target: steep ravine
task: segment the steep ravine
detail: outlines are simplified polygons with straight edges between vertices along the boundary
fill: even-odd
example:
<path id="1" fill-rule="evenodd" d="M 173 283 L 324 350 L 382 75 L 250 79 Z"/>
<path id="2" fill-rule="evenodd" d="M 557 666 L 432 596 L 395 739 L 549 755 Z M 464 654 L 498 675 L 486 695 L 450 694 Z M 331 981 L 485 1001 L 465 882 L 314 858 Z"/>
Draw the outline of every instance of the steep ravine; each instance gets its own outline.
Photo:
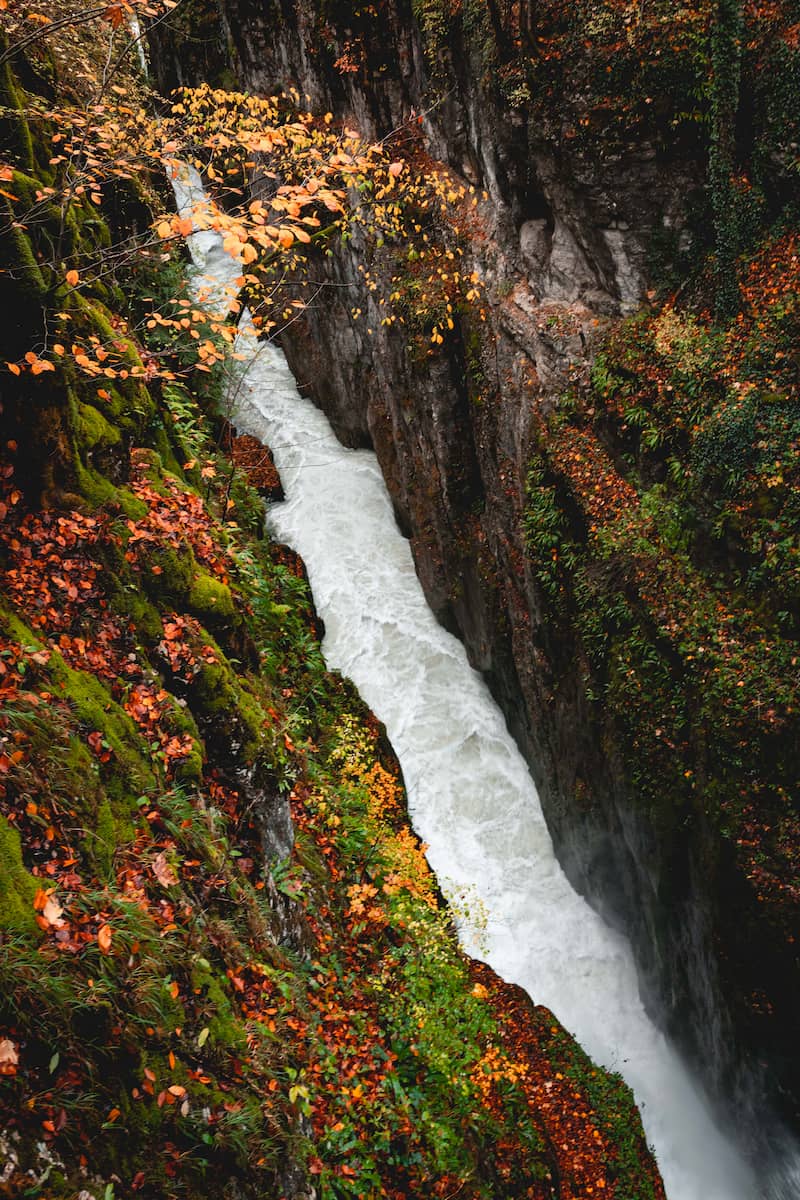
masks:
<path id="1" fill-rule="evenodd" d="M 797 990 L 796 909 L 764 906 L 732 835 L 722 837 L 716 795 L 733 790 L 727 779 L 716 792 L 705 746 L 716 737 L 697 728 L 673 757 L 708 790 L 672 781 L 672 765 L 659 797 L 640 784 L 631 761 L 644 754 L 628 729 L 597 698 L 609 684 L 562 591 L 553 599 L 526 535 L 531 463 L 540 460 L 548 425 L 569 394 L 586 387 L 591 363 L 612 320 L 644 301 L 659 272 L 681 280 L 690 254 L 702 251 L 706 154 L 700 123 L 680 108 L 709 65 L 709 41 L 673 46 L 655 24 L 641 50 L 630 30 L 615 52 L 613 22 L 574 44 L 575 31 L 551 17 L 557 6 L 502 5 L 466 6 L 460 19 L 444 20 L 441 6 L 390 1 L 379 8 L 330 6 L 323 15 L 303 1 L 257 7 L 229 0 L 223 7 L 224 34 L 212 10 L 205 11 L 201 58 L 179 54 L 182 77 L 233 70 L 247 87 L 267 91 L 293 82 L 315 102 L 380 137 L 397 130 L 398 153 L 418 157 L 420 130 L 430 152 L 487 192 L 465 231 L 465 260 L 484 279 L 484 320 L 463 311 L 447 344 L 432 351 L 423 328 L 383 328 L 377 296 L 363 285 L 360 245 L 313 263 L 315 276 L 331 287 L 282 337 L 292 369 L 348 445 L 374 445 L 428 599 L 440 619 L 463 638 L 472 662 L 484 672 L 533 771 L 561 861 L 571 880 L 630 935 L 636 948 L 645 998 L 718 1090 L 734 1096 L 742 1128 L 753 1134 L 752 1114 L 778 1097 L 790 1119 L 796 1114 L 797 1066 L 792 1033 Z M 610 481 L 632 474 L 623 459 L 637 443 L 588 401 L 585 420 Z M 587 568 L 590 584 L 628 595 L 634 588 L 631 563 L 618 554 Z M 567 540 L 586 539 L 589 512 L 561 481 L 558 493 Z M 762 181 L 770 203 L 778 207 L 787 183 L 777 152 Z M 663 481 L 666 467 L 637 451 L 638 487 Z M 169 42 L 161 40 L 155 54 L 163 87 L 178 79 Z M 404 267 L 385 253 L 370 264 L 381 285 Z M 756 66 L 747 80 L 754 125 L 763 118 Z M 568 451 L 549 445 L 543 489 Z M 607 96 L 594 94 L 596 76 L 615 64 Z M 640 79 L 624 75 L 630 53 L 641 54 Z M 588 82 L 582 92 L 575 81 L 584 66 Z"/>
<path id="2" fill-rule="evenodd" d="M 592 1193 L 635 1200 L 661 1200 L 664 1191 L 629 1088 L 589 1059 L 553 1014 L 463 954 L 418 839 L 407 824 L 403 780 L 383 730 L 347 681 L 325 669 L 303 566 L 295 554 L 265 537 L 261 488 L 280 489 L 264 447 L 236 440 L 218 413 L 232 366 L 222 325 L 192 301 L 178 239 L 158 234 L 167 107 L 148 125 L 152 103 L 115 9 L 75 22 L 44 0 L 57 34 L 2 42 L 0 150 L 4 217 L 0 285 L 10 318 L 1 326 L 0 521 L 0 1189 L 5 1197 L 219 1200 L 453 1196 L 574 1200 Z M 199 141 L 215 127 L 227 145 L 241 134 L 245 112 L 194 96 Z M 113 74 L 117 109 L 93 103 L 108 79 L 109 48 L 122 41 L 128 63 Z M 146 125 L 144 144 L 122 131 L 131 112 Z M 76 132 L 89 161 L 59 151 Z M 259 468 L 246 479 L 233 466 L 242 459 Z M 41 346 L 42 324 L 63 341 Z M 79 167 L 93 187 L 76 186 Z M 100 124 L 87 130 L 87 106 Z"/>

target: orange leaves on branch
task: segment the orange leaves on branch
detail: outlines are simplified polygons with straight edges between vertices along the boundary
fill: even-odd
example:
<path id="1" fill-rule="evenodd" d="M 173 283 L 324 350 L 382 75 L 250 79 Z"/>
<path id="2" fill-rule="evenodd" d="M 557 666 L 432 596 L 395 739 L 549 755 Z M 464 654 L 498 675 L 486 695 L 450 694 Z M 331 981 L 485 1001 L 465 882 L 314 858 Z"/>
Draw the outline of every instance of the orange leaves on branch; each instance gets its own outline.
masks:
<path id="1" fill-rule="evenodd" d="M 400 159 L 391 160 L 384 146 L 367 144 L 354 129 L 337 130 L 329 116 L 320 121 L 310 113 L 288 108 L 284 99 L 255 97 L 202 87 L 179 91 L 171 108 L 152 117 L 129 101 L 123 90 L 112 85 L 104 102 L 91 109 L 76 108 L 51 113 L 54 183 L 46 189 L 50 203 L 73 205 L 102 204 L 104 185 L 167 169 L 178 177 L 187 160 L 210 180 L 225 181 L 225 207 L 211 199 L 195 205 L 191 213 L 161 215 L 151 227 L 151 241 L 142 249 L 152 253 L 152 234 L 160 244 L 207 230 L 220 234 L 226 251 L 247 270 L 248 302 L 263 332 L 275 327 L 286 307 L 279 300 L 280 270 L 275 271 L 275 260 L 291 269 L 302 263 L 302 250 L 322 228 L 327 240 L 358 227 L 382 240 L 407 237 L 405 211 L 439 213 L 459 198 L 458 187 L 427 174 L 415 176 Z M 75 323 L 70 358 L 89 377 L 174 379 L 166 353 L 151 356 L 144 365 L 137 362 L 131 343 L 102 344 L 90 337 L 79 341 L 79 327 Z M 167 313 L 152 313 L 145 323 L 150 330 L 168 326 L 185 342 L 194 341 L 189 357 L 193 368 L 207 372 L 220 357 L 188 314 L 178 322 Z M 48 360 L 52 355 L 70 356 L 63 328 L 58 350 L 6 365 L 9 372 L 37 375 L 54 369 Z M 137 12 L 150 13 L 150 7 L 128 0 L 114 0 L 97 12 L 116 29 Z M 80 260 L 64 274 L 69 288 L 80 289 L 93 279 L 101 263 Z M 236 331 L 220 324 L 213 331 L 231 346 Z M 74 312 L 58 314 L 63 323 L 76 320 Z M 1 167 L 0 177 L 8 179 L 10 168 Z"/>

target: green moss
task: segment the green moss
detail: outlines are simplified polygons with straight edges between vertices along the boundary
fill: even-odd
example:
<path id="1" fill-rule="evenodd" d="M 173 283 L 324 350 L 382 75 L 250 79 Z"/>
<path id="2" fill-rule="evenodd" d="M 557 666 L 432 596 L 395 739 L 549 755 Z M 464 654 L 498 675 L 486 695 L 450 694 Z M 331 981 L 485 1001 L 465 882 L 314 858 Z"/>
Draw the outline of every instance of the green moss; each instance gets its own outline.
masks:
<path id="1" fill-rule="evenodd" d="M 189 702 L 201 725 L 213 720 L 215 734 L 240 743 L 243 759 L 252 762 L 258 752 L 266 718 L 254 696 L 245 688 L 211 635 L 203 630 L 203 640 L 212 646 L 219 660 L 213 663 L 205 662 L 190 683 Z"/>
<path id="2" fill-rule="evenodd" d="M 159 608 L 174 608 L 183 606 L 187 601 L 197 567 L 196 561 L 190 547 L 184 543 L 175 547 L 163 542 L 144 545 L 140 551 L 140 561 L 142 573 L 142 581 L 148 593 Z"/>
<path id="3" fill-rule="evenodd" d="M 0 815 L 0 929 L 15 932 L 35 932 L 37 928 L 33 906 L 33 901 L 39 886 L 37 880 L 25 870 L 22 862 L 20 837 L 18 832 L 4 817 Z"/>
<path id="4" fill-rule="evenodd" d="M 206 959 L 197 959 L 192 971 L 191 982 L 195 994 L 200 996 L 206 1010 L 205 1018 L 209 1032 L 208 1039 L 213 1046 L 231 1053 L 240 1053 L 246 1050 L 246 1040 L 243 1027 L 235 1014 L 220 977 L 214 974 Z"/>
<path id="5" fill-rule="evenodd" d="M 152 440 L 156 451 L 161 459 L 164 470 L 173 475 L 179 480 L 181 484 L 185 484 L 185 477 L 180 463 L 176 456 L 175 449 L 180 451 L 180 447 L 173 447 L 173 443 L 163 425 L 158 425 L 154 431 Z M 190 456 L 181 453 L 181 462 Z"/>
<path id="6" fill-rule="evenodd" d="M 36 637 L 31 630 L 15 613 L 8 609 L 0 606 L 0 628 L 8 635 L 10 639 L 17 642 L 21 645 L 33 647 L 34 651 L 43 649 L 44 645 L 40 638 Z"/>
<path id="7" fill-rule="evenodd" d="M 178 782 L 184 783 L 199 783 L 201 779 L 204 759 L 202 743 L 197 725 L 189 709 L 180 705 L 176 702 L 168 718 L 169 730 L 177 734 L 187 734 L 193 739 L 193 749 L 184 761 L 175 768 L 175 777 Z"/>
<path id="8" fill-rule="evenodd" d="M 0 68 L 0 149 L 4 156 L 12 160 L 24 171 L 31 171 L 34 167 L 33 145 L 30 128 L 24 114 L 24 106 L 23 99 L 9 63 L 5 61 Z M 4 33 L 0 38 L 0 51 L 5 51 L 9 45 Z"/>
<path id="9" fill-rule="evenodd" d="M 103 346 L 113 348 L 114 355 L 113 365 L 121 369 L 143 371 L 141 359 L 132 342 L 121 335 L 111 322 L 111 315 L 100 300 L 71 291 L 64 298 L 64 303 L 74 314 L 74 332 L 82 338 L 97 337 Z M 126 438 L 141 440 L 156 416 L 155 406 L 147 388 L 140 378 L 131 375 L 126 379 L 119 377 L 107 388 L 108 398 L 105 402 L 108 418 Z"/>
<path id="10" fill-rule="evenodd" d="M 120 443 L 121 437 L 120 430 L 108 422 L 101 412 L 93 406 L 78 401 L 76 425 L 80 443 L 86 450 L 91 450 L 98 446 L 109 446 Z"/>
<path id="11" fill-rule="evenodd" d="M 47 285 L 35 258 L 31 242 L 23 230 L 13 225 L 13 215 L 9 205 L 0 205 L 0 219 L 5 227 L 5 234 L 0 240 L 0 310 L 2 317 L 0 324 L 0 344 L 8 358 L 17 359 L 29 348 L 30 329 L 36 320 L 40 320 L 47 293 Z"/>
<path id="12" fill-rule="evenodd" d="M 97 813 L 96 831 L 92 834 L 93 850 L 93 857 L 102 875 L 110 878 L 114 855 L 117 846 L 131 840 L 133 836 L 133 824 L 129 821 L 119 821 L 115 816 L 107 799 L 103 799 Z"/>
<path id="13" fill-rule="evenodd" d="M 205 663 L 194 678 L 192 692 L 199 705 L 201 715 L 207 717 L 222 716 L 236 707 L 238 698 L 235 676 L 226 661 L 211 663 Z"/>
<path id="14" fill-rule="evenodd" d="M 103 769 L 109 798 L 119 803 L 120 807 L 115 806 L 116 819 L 125 822 L 134 810 L 135 798 L 142 793 L 155 787 L 156 779 L 152 769 L 140 752 L 141 738 L 135 724 L 95 676 L 69 668 L 59 654 L 53 653 L 49 667 L 52 676 L 89 732 L 100 732 L 112 756 Z"/>
<path id="15" fill-rule="evenodd" d="M 94 825 L 103 794 L 99 779 L 99 766 L 84 743 L 77 736 L 71 735 L 65 747 L 58 745 L 55 751 L 51 751 L 52 757 L 57 758 L 53 765 L 53 775 L 57 787 L 69 800 L 74 807 L 77 816 L 89 829 Z"/>
<path id="16" fill-rule="evenodd" d="M 134 521 L 143 519 L 147 511 L 146 505 L 124 487 L 117 487 L 91 465 L 85 466 L 77 459 L 75 463 L 76 483 L 80 495 L 93 509 L 102 507 L 121 510 L 126 517 Z"/>
<path id="17" fill-rule="evenodd" d="M 232 595 L 229 587 L 214 578 L 204 571 L 200 571 L 191 582 L 188 598 L 190 610 L 200 616 L 211 616 L 215 618 L 233 619 L 236 615 Z"/>
<path id="18" fill-rule="evenodd" d="M 110 609 L 129 620 L 143 642 L 153 644 L 163 637 L 163 626 L 160 615 L 150 600 L 139 591 L 134 584 L 119 584 L 110 599 Z"/>
<path id="19" fill-rule="evenodd" d="M 20 206 L 20 210 L 24 212 L 33 207 L 37 202 L 37 193 L 41 187 L 39 180 L 23 171 L 15 169 L 9 183 L 9 190 L 16 199 L 14 203 Z"/>

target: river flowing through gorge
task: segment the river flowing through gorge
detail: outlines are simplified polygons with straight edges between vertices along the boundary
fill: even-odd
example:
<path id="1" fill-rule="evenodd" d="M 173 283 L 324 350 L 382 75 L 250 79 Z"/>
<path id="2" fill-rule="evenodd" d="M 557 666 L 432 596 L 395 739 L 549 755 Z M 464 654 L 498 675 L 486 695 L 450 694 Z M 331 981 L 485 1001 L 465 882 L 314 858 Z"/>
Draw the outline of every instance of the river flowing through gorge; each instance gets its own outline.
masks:
<path id="1" fill-rule="evenodd" d="M 453 901 L 463 948 L 527 991 L 534 1002 L 548 1006 L 599 1064 L 622 1074 L 635 1093 L 649 1142 L 654 1148 L 669 1200 L 755 1200 L 762 1192 L 750 1167 L 718 1125 L 688 1069 L 643 1009 L 631 948 L 572 890 L 557 861 L 530 773 L 483 679 L 470 667 L 463 645 L 439 625 L 425 601 L 407 540 L 400 534 L 376 458 L 370 451 L 346 449 L 337 441 L 324 415 L 300 395 L 281 351 L 250 336 L 248 313 L 242 314 L 241 373 L 230 393 L 235 425 L 270 445 L 288 498 L 268 510 L 273 536 L 291 545 L 305 560 L 318 610 L 325 623 L 324 655 L 329 666 L 349 677 L 385 726 L 404 773 L 411 819 L 445 894 Z M 220 236 L 207 230 L 190 237 L 190 249 L 199 273 L 197 287 L 218 295 L 232 284 L 241 269 L 222 249 Z M 203 204 L 198 178 L 174 181 L 179 208 L 186 214 Z"/>

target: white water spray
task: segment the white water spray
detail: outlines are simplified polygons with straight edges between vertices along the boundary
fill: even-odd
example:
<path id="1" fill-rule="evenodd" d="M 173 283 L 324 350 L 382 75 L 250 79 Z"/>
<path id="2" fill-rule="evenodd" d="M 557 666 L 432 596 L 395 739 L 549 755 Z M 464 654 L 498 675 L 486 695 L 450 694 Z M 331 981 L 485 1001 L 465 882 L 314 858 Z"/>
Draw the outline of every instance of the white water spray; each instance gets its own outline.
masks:
<path id="1" fill-rule="evenodd" d="M 244 336 L 239 348 L 247 360 L 233 398 L 236 426 L 270 444 L 288 499 L 268 511 L 272 532 L 299 552 L 307 566 L 317 608 L 327 627 L 323 648 L 327 663 L 352 679 L 363 697 L 384 723 L 405 775 L 413 827 L 428 846 L 428 858 L 446 894 L 466 894 L 483 907 L 488 919 L 480 936 L 468 920 L 459 924 L 464 949 L 489 963 L 501 976 L 524 987 L 535 1002 L 548 1006 L 599 1064 L 620 1072 L 634 1090 L 649 1141 L 655 1150 L 669 1200 L 755 1200 L 759 1193 L 752 1171 L 718 1128 L 679 1056 L 648 1018 L 641 1003 L 631 948 L 571 888 L 557 862 L 530 774 L 482 678 L 469 666 L 463 645 L 439 626 L 424 599 L 407 542 L 399 532 L 375 456 L 371 452 L 346 450 L 336 439 L 324 415 L 300 396 L 281 352 Z M 240 268 L 223 252 L 219 236 L 206 231 L 189 239 L 193 258 L 217 296 L 234 287 Z M 199 180 L 193 176 L 175 183 L 179 208 L 186 214 L 203 199 Z"/>

